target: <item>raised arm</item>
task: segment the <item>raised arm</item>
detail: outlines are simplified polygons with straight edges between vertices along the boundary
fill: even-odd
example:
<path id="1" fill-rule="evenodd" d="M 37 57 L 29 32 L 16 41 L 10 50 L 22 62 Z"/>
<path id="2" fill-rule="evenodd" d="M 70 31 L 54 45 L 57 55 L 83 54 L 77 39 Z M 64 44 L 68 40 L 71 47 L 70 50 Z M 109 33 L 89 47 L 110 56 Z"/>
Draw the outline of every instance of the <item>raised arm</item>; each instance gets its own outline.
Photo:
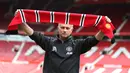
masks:
<path id="1" fill-rule="evenodd" d="M 50 39 L 52 38 L 45 36 L 39 32 L 36 32 L 26 23 L 19 25 L 19 29 L 24 32 L 24 34 L 30 37 L 31 39 L 35 41 L 37 45 L 38 45 L 43 49 L 46 51 L 49 51 L 48 47 L 49 45 Z"/>
<path id="2" fill-rule="evenodd" d="M 95 38 L 99 41 L 101 41 L 103 39 L 104 35 L 104 33 L 100 31 L 95 35 Z"/>
<path id="3" fill-rule="evenodd" d="M 23 31 L 24 33 L 25 34 L 29 36 L 33 34 L 34 32 L 34 30 L 28 25 L 26 24 L 28 23 L 24 23 L 24 24 L 19 25 L 19 30 Z"/>
<path id="4" fill-rule="evenodd" d="M 83 39 L 81 43 L 82 43 L 82 49 L 81 49 L 81 53 L 84 53 L 91 49 L 91 47 L 95 46 L 96 45 L 98 44 L 99 41 L 101 41 L 103 38 L 104 37 L 104 33 L 100 31 L 94 37 L 89 37 L 83 40 Z M 107 22 L 111 22 L 110 18 L 109 18 L 106 16 L 106 20 Z M 83 42 L 83 43 L 82 42 Z"/>

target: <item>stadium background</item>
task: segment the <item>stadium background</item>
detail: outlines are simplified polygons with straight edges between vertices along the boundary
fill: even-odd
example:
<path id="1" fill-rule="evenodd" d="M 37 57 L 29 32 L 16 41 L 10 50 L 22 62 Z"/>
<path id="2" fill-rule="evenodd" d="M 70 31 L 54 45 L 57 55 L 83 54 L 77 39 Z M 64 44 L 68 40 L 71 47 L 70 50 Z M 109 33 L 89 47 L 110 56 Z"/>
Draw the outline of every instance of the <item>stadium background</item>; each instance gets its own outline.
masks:
<path id="1" fill-rule="evenodd" d="M 105 15 L 111 18 L 112 22 L 118 31 L 115 33 L 116 41 L 114 44 L 111 44 L 109 39 L 105 39 L 96 46 L 94 47 L 89 51 L 82 55 L 81 54 L 80 73 L 130 73 L 130 22 L 130 0 L 0 0 L 0 50 L 0 73 L 42 73 L 42 65 L 44 57 L 45 52 L 31 40 L 26 36 L 14 35 L 5 35 L 4 33 L 7 29 L 7 27 L 13 17 L 14 13 L 16 9 L 31 9 L 44 10 L 59 11 L 66 12 L 81 13 L 90 14 Z M 44 25 L 38 24 L 28 24 L 36 31 L 45 32 L 45 35 L 53 36 L 56 32 L 56 25 L 51 24 L 47 23 L 44 23 Z M 90 28 L 74 27 L 75 28 L 73 32 L 74 37 L 75 39 L 80 38 L 84 38 L 88 36 L 95 35 L 98 30 L 94 28 Z"/>

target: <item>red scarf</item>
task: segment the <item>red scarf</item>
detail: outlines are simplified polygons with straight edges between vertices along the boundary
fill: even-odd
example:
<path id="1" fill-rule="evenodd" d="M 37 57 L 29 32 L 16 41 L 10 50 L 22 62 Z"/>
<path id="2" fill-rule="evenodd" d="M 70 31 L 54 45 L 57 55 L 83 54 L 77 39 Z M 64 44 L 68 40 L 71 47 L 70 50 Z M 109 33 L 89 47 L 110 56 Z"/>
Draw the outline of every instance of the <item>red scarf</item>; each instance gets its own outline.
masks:
<path id="1" fill-rule="evenodd" d="M 20 9 L 19 8 L 16 12 L 15 16 L 11 22 L 8 27 L 8 31 L 16 30 L 18 29 L 18 25 L 24 23 L 28 22 L 39 23 L 47 22 L 48 24 L 48 22 L 51 23 L 56 23 L 67 24 L 71 24 L 75 26 L 90 27 L 94 26 L 95 27 L 102 31 L 107 37 L 112 38 L 113 38 L 114 34 L 113 36 L 113 31 L 115 28 L 112 23 L 110 23 L 106 22 L 106 20 L 105 16 L 98 15 L 84 14 L 73 13 L 57 12 L 48 11 L 36 10 Z"/>

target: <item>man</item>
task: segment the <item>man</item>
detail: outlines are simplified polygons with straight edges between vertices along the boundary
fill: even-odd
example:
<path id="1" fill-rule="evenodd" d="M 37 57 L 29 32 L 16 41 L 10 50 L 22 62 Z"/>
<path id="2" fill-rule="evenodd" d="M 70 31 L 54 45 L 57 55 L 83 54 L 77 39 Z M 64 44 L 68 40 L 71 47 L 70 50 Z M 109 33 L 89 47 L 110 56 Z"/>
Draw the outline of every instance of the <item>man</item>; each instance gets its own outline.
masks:
<path id="1" fill-rule="evenodd" d="M 38 32 L 36 32 L 30 27 L 25 23 L 25 24 L 19 26 L 20 28 L 21 29 L 33 40 L 42 48 L 46 51 L 45 58 L 44 62 L 43 73 L 79 73 L 80 54 L 82 54 L 86 52 L 91 49 L 91 47 L 95 46 L 104 36 L 104 34 L 100 31 L 94 36 L 93 37 L 89 37 L 85 39 L 81 39 L 73 40 L 71 34 L 73 30 L 73 25 L 65 24 L 59 24 L 58 27 L 58 32 L 57 37 L 51 37 L 45 36 L 42 34 Z M 109 18 L 107 17 L 106 16 L 106 21 L 111 22 Z"/>

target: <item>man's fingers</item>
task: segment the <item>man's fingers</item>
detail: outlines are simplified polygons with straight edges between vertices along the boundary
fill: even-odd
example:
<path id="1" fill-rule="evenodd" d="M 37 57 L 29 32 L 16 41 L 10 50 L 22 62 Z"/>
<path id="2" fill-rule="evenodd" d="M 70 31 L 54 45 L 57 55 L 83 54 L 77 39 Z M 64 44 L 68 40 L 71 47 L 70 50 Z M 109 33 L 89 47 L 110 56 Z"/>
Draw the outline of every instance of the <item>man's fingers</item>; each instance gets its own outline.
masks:
<path id="1" fill-rule="evenodd" d="M 105 16 L 106 20 L 106 21 L 110 23 L 111 21 L 109 17 Z"/>
<path id="2" fill-rule="evenodd" d="M 14 14 L 14 16 L 18 13 L 19 9 L 17 9 Z"/>

